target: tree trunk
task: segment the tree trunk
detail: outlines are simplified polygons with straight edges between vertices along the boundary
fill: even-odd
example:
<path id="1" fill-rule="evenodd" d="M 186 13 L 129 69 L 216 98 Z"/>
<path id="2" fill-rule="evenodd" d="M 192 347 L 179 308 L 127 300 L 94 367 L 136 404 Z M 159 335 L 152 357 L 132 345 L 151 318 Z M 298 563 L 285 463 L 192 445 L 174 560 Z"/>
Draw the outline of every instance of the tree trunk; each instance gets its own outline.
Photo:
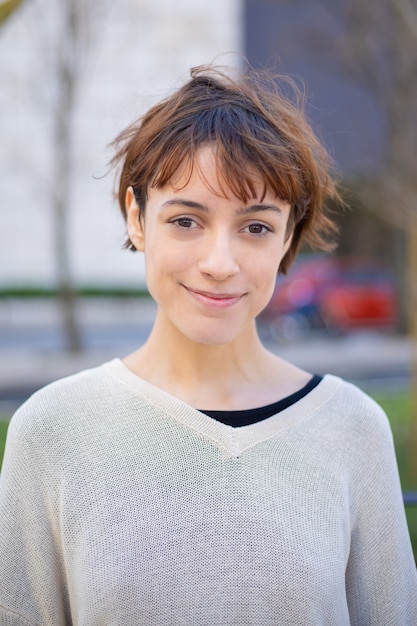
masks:
<path id="1" fill-rule="evenodd" d="M 57 89 L 56 108 L 54 112 L 54 138 L 53 153 L 55 174 L 53 180 L 53 212 L 56 274 L 58 295 L 62 318 L 63 328 L 67 349 L 74 352 L 81 351 L 81 337 L 77 317 L 77 300 L 71 274 L 69 236 L 69 223 L 70 193 L 72 174 L 72 160 L 71 149 L 72 127 L 76 83 L 77 79 L 77 66 L 75 60 L 77 40 L 74 25 L 73 7 L 67 2 L 65 6 L 65 26 L 67 49 L 66 53 L 61 50 L 57 52 L 58 56 L 57 65 L 56 85 Z"/>

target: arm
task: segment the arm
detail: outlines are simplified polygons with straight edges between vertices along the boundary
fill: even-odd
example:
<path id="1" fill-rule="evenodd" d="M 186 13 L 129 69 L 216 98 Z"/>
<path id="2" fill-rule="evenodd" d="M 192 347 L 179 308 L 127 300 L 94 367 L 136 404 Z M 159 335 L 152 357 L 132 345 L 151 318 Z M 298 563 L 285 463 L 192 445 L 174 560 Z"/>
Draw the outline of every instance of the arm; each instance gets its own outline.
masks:
<path id="1" fill-rule="evenodd" d="M 43 432 L 42 422 L 30 416 L 30 402 L 13 417 L 9 429 L 0 483 L 0 624 L 10 626 L 24 626 L 39 624 L 47 626 L 59 626 L 65 624 L 65 593 L 64 589 L 62 559 L 59 544 L 59 514 L 58 505 L 59 481 L 48 461 L 48 433 Z"/>
<path id="2" fill-rule="evenodd" d="M 362 443 L 358 446 L 357 466 L 351 488 L 351 549 L 346 575 L 346 585 L 351 624 L 358 626 L 417 626 L 417 574 L 409 537 L 391 432 L 385 414 L 378 408 L 358 437 Z"/>

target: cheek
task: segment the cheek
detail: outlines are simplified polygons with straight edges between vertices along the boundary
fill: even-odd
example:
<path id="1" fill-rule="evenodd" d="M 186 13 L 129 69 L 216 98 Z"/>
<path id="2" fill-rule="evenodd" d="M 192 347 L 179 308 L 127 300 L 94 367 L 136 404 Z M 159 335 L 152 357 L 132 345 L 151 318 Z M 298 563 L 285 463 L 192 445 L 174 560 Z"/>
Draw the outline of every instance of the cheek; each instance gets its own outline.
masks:
<path id="1" fill-rule="evenodd" d="M 159 239 L 154 241 L 149 239 L 145 248 L 145 266 L 147 275 L 155 280 L 163 278 L 176 273 L 191 269 L 195 262 L 192 251 L 183 246 L 179 246 L 168 240 L 162 241 Z"/>
<path id="2" fill-rule="evenodd" d="M 265 253 L 262 257 L 258 266 L 258 270 L 259 274 L 263 274 L 266 283 L 270 281 L 275 282 L 279 269 L 282 260 L 285 255 L 286 251 L 283 244 L 271 246 Z"/>

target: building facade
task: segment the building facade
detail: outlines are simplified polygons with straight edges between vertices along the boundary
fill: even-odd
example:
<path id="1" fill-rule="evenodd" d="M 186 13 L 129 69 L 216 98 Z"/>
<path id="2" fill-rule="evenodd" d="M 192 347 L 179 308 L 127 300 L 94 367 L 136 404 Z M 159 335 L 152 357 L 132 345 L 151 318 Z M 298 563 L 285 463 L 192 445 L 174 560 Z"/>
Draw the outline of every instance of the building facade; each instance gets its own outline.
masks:
<path id="1" fill-rule="evenodd" d="M 79 46 L 78 70 L 70 148 L 70 204 L 68 228 L 71 272 L 76 285 L 102 287 L 138 287 L 144 284 L 143 257 L 122 250 L 125 228 L 112 194 L 114 177 L 108 171 L 108 162 L 112 155 L 108 145 L 121 129 L 187 78 L 190 67 L 213 61 L 228 65 L 238 63 L 242 47 L 241 0 L 120 0 L 116 3 L 72 0 L 73 7 L 90 12 L 82 24 Z M 11 287 L 54 287 L 57 274 L 51 199 L 62 190 L 61 180 L 55 180 L 53 118 L 57 113 L 56 59 L 58 54 L 66 54 L 71 43 L 62 26 L 62 0 L 27 0 L 0 30 L 0 60 L 2 83 L 0 94 L 0 290 Z"/>

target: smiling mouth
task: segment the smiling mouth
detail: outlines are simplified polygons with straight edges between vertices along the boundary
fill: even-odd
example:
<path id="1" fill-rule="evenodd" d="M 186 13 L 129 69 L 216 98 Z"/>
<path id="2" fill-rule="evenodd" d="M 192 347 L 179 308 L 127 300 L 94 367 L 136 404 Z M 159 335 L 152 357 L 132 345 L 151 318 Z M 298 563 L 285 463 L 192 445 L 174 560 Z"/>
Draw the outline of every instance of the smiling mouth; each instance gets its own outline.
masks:
<path id="1" fill-rule="evenodd" d="M 218 308 L 226 308 L 235 304 L 240 301 L 244 294 L 242 293 L 226 293 L 208 292 L 189 288 L 184 285 L 187 292 L 195 299 L 199 302 L 206 305 L 211 306 Z"/>

